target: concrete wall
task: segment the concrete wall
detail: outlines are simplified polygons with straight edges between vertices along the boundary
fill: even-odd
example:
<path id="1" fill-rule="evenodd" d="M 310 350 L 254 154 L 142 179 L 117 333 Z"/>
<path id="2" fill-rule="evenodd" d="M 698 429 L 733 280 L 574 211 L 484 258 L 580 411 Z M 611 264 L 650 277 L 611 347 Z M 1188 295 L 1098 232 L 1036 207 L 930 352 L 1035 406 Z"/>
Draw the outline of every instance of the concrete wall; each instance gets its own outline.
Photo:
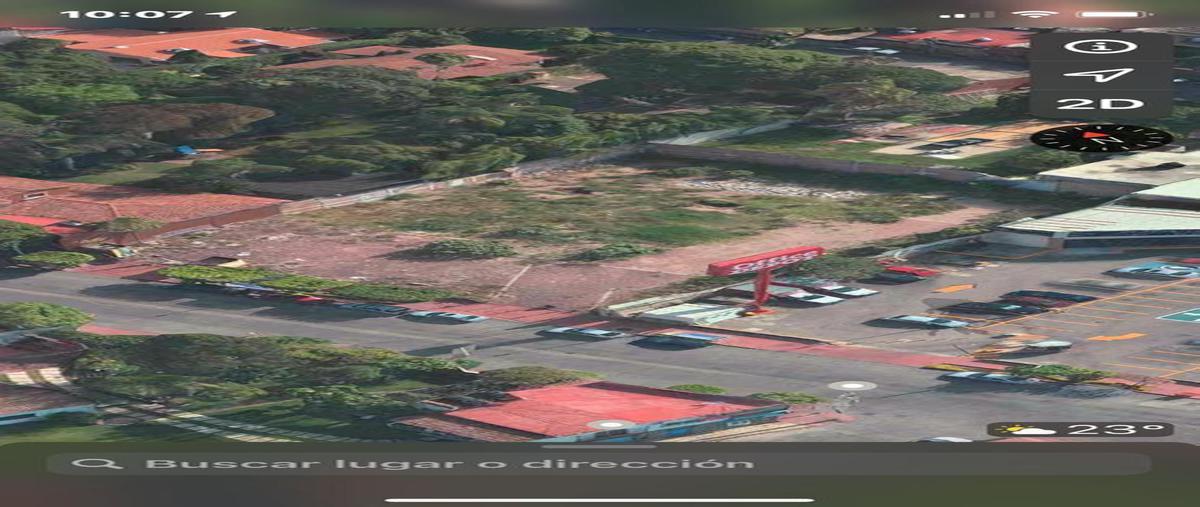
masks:
<path id="1" fill-rule="evenodd" d="M 1053 191 L 1064 193 L 1073 193 L 1092 196 L 1105 197 L 1117 197 L 1138 191 L 1153 188 L 1153 185 L 1110 181 L 1065 179 L 1054 177 L 1040 177 L 1038 181 L 1053 185 Z"/>

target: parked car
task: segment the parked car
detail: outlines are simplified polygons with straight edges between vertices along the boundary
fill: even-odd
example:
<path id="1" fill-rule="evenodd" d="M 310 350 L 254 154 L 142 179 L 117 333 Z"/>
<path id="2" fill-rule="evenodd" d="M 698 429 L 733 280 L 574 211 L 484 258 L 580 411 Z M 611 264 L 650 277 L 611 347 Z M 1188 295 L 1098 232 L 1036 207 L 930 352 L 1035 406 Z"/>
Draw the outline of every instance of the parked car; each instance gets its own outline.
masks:
<path id="1" fill-rule="evenodd" d="M 971 325 L 967 322 L 943 318 L 914 315 L 898 315 L 881 319 L 885 321 L 940 328 L 962 328 Z"/>
<path id="2" fill-rule="evenodd" d="M 390 315 L 403 315 L 408 313 L 412 310 L 406 307 L 390 305 L 363 303 L 338 303 L 333 307 L 349 310 L 383 314 Z"/>
<path id="3" fill-rule="evenodd" d="M 1200 266 L 1184 265 L 1164 265 L 1153 267 L 1130 267 L 1111 270 L 1108 273 L 1115 276 L 1124 276 L 1141 278 L 1156 279 L 1193 278 L 1200 277 Z"/>
<path id="4" fill-rule="evenodd" d="M 977 372 L 954 372 L 940 375 L 937 379 L 947 381 L 975 381 L 1019 385 L 1027 385 L 1043 383 L 1044 381 L 1035 378 L 1023 377 L 1008 374 Z"/>
<path id="5" fill-rule="evenodd" d="M 437 311 L 416 311 L 409 312 L 404 316 L 418 319 L 441 320 L 450 321 L 456 323 L 474 323 L 489 320 L 485 317 L 451 312 Z"/>
<path id="6" fill-rule="evenodd" d="M 926 278 L 914 275 L 888 271 L 884 271 L 873 276 L 859 281 L 866 283 L 884 284 L 888 285 L 905 284 L 926 280 Z"/>
<path id="7" fill-rule="evenodd" d="M 906 274 L 926 278 L 937 276 L 941 274 L 940 271 L 930 268 L 900 265 L 893 265 L 885 267 L 885 270 L 889 272 Z"/>
<path id="8" fill-rule="evenodd" d="M 1125 291 L 1141 289 L 1145 287 L 1145 285 L 1135 283 L 1111 280 L 1095 279 L 1069 279 L 1051 283 L 1056 285 L 1080 287 L 1110 291 Z"/>
<path id="9" fill-rule="evenodd" d="M 594 328 L 568 327 L 558 327 L 542 331 L 546 334 L 576 336 L 590 338 L 594 338 L 607 339 L 631 336 L 623 332 Z"/>
<path id="10" fill-rule="evenodd" d="M 853 298 L 862 297 L 879 294 L 879 291 L 862 288 L 846 286 L 831 282 L 819 283 L 796 283 L 795 286 L 814 293 L 823 294 L 839 297 L 846 297 Z M 782 284 L 789 285 L 789 283 L 783 283 Z"/>
<path id="11" fill-rule="evenodd" d="M 1077 294 L 1051 291 L 1020 290 L 1007 293 L 1001 296 L 1001 299 L 1008 299 L 1014 297 L 1034 297 L 1070 301 L 1078 303 L 1094 301 L 1098 299 L 1097 297 Z"/>
<path id="12" fill-rule="evenodd" d="M 1169 259 L 1169 262 L 1172 262 L 1186 264 L 1193 264 L 1200 265 L 1200 257 L 1188 257 L 1186 258 L 1173 258 Z"/>
<path id="13" fill-rule="evenodd" d="M 1072 306 L 1079 303 L 1072 301 L 1034 297 L 1024 296 L 1026 297 L 1005 297 L 1002 301 L 1010 301 L 1017 304 L 1031 306 L 1038 306 L 1044 308 L 1060 308 Z"/>
<path id="14" fill-rule="evenodd" d="M 1003 302 L 966 302 L 939 308 L 938 310 L 951 313 L 986 314 L 995 315 L 1030 315 L 1047 312 L 1048 310 L 1044 308 L 1035 306 L 1026 306 Z"/>
<path id="15" fill-rule="evenodd" d="M 969 443 L 974 441 L 966 438 L 957 437 L 943 436 L 924 438 L 917 440 L 917 442 L 944 443 Z"/>
<path id="16" fill-rule="evenodd" d="M 827 305 L 839 303 L 846 299 L 820 294 L 815 294 L 803 291 L 797 291 L 789 294 L 776 296 L 780 301 L 798 303 L 823 305 Z"/>

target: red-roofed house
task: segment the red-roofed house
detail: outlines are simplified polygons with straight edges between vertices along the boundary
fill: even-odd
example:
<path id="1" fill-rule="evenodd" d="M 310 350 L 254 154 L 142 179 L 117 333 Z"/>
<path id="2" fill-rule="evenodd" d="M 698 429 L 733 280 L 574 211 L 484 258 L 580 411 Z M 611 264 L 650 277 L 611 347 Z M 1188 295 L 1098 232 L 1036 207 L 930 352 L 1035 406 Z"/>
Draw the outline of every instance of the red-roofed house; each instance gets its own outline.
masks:
<path id="1" fill-rule="evenodd" d="M 32 217 L 53 220 L 52 224 L 70 221 L 85 223 L 105 222 L 119 217 L 135 217 L 164 223 L 162 227 L 156 230 L 111 235 L 74 231 L 61 235 L 65 245 L 72 246 L 86 239 L 99 239 L 102 235 L 105 241 L 120 244 L 131 244 L 168 232 L 225 224 L 277 215 L 280 211 L 280 205 L 288 201 L 276 199 L 223 194 L 174 194 L 131 187 L 42 180 L 0 176 L 0 214 L 18 217 L 15 221 L 31 223 Z M 36 223 L 32 225 L 46 226 L 51 224 Z"/>
<path id="2" fill-rule="evenodd" d="M 968 57 L 997 57 L 1009 60 L 1024 60 L 1029 48 L 1030 38 L 1038 32 L 992 28 L 957 28 L 937 30 L 919 31 L 913 33 L 876 34 L 853 41 L 857 44 L 864 44 L 868 42 L 873 45 L 913 50 L 936 54 L 947 54 Z"/>
<path id="3" fill-rule="evenodd" d="M 376 45 L 332 51 L 333 53 L 351 56 L 359 56 L 366 57 L 402 53 L 406 52 L 406 48 L 391 46 Z"/>
<path id="4" fill-rule="evenodd" d="M 460 409 L 433 415 L 397 419 L 391 424 L 418 429 L 427 433 L 451 440 L 566 442 L 656 440 L 773 421 L 788 411 L 787 404 L 752 398 L 702 394 L 605 382 L 592 382 L 519 390 L 508 393 L 518 399 L 480 407 Z"/>
<path id="5" fill-rule="evenodd" d="M 0 426 L 20 423 L 37 421 L 53 414 L 75 412 L 92 413 L 96 412 L 95 404 L 89 400 L 55 390 L 40 388 L 16 386 L 0 384 Z"/>
<path id="6" fill-rule="evenodd" d="M 330 40 L 310 35 L 253 28 L 224 28 L 220 29 L 163 32 L 129 29 L 111 29 L 81 30 L 33 35 L 29 37 L 67 41 L 67 48 L 91 53 L 117 61 L 148 63 L 159 63 L 167 61 L 176 54 L 189 50 L 195 50 L 209 57 L 222 58 L 239 58 L 272 51 L 310 46 L 325 43 Z"/>
<path id="7" fill-rule="evenodd" d="M 348 59 L 332 59 L 311 61 L 272 67 L 272 69 L 308 69 L 341 66 L 371 66 L 397 70 L 414 71 L 420 77 L 426 79 L 452 79 L 468 77 L 483 77 L 535 70 L 539 69 L 544 58 L 533 52 L 511 49 L 469 45 L 452 45 L 432 48 L 397 48 L 389 46 L 378 46 L 339 51 L 343 54 L 364 56 L 357 50 L 367 50 L 368 55 L 372 52 L 399 50 L 403 52 L 381 56 L 370 56 Z M 462 55 L 471 60 L 466 63 L 440 70 L 434 65 L 420 61 L 415 57 L 432 53 L 448 53 Z"/>

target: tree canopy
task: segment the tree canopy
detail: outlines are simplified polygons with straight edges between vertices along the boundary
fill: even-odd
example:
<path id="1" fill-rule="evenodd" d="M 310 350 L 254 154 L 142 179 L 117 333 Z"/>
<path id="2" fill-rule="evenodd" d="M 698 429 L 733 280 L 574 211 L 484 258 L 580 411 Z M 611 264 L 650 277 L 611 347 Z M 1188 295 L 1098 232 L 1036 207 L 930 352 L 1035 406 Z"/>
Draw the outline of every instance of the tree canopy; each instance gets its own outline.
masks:
<path id="1" fill-rule="evenodd" d="M 92 316 L 79 310 L 69 307 L 50 303 L 32 302 L 16 302 L 12 303 L 0 303 L 0 328 L 9 329 L 31 329 L 63 327 L 68 328 L 76 328 L 92 321 Z"/>

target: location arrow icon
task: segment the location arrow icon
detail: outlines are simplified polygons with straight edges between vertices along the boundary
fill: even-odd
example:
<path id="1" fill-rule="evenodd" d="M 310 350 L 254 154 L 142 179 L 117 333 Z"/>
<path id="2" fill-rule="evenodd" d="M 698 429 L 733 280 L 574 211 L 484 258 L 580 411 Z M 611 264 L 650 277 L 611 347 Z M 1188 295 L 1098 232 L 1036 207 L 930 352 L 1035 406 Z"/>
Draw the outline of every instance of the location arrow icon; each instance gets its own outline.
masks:
<path id="1" fill-rule="evenodd" d="M 1096 83 L 1105 83 L 1117 79 L 1134 71 L 1134 68 L 1118 68 L 1116 69 L 1109 69 L 1068 73 L 1063 74 L 1063 76 L 1072 77 L 1092 77 Z"/>

